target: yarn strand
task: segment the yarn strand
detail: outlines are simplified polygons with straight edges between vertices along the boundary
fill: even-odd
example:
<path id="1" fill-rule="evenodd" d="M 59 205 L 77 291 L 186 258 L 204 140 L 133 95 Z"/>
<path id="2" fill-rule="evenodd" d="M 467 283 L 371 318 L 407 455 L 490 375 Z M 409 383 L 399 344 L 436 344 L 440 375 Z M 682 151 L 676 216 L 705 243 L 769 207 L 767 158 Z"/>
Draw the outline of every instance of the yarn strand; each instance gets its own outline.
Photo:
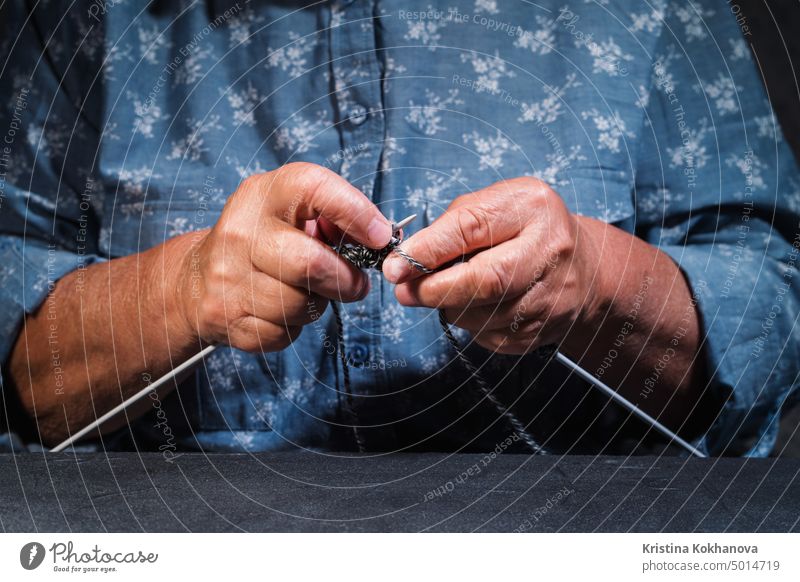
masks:
<path id="1" fill-rule="evenodd" d="M 535 454 L 546 454 L 544 447 L 528 432 L 520 419 L 499 400 L 476 366 L 466 354 L 460 343 L 453 333 L 443 310 L 439 310 L 439 320 L 444 336 L 469 374 L 475 388 L 494 408 L 520 438 L 530 451 Z M 401 257 L 415 269 L 425 274 L 430 274 L 434 272 L 398 246 L 402 241 L 400 229 L 395 227 L 389 244 L 382 249 L 374 250 L 357 244 L 347 243 L 333 247 L 337 253 L 357 267 L 381 270 L 384 260 L 393 252 Z M 364 444 L 357 427 L 358 418 L 354 406 L 352 394 L 340 307 L 336 302 L 331 302 L 337 329 L 337 352 L 343 368 L 342 372 L 346 404 L 352 424 L 355 441 L 360 452 L 364 452 Z"/>

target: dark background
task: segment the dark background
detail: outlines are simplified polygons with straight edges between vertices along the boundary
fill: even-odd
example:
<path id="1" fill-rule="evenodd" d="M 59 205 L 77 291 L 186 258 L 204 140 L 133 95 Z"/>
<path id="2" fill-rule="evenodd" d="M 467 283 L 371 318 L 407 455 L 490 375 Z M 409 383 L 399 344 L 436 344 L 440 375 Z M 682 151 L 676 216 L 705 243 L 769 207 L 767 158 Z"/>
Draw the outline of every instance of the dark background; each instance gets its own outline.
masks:
<path id="1" fill-rule="evenodd" d="M 782 126 L 785 136 L 795 152 L 795 156 L 800 160 L 800 88 L 798 81 L 800 58 L 800 0 L 787 0 L 772 2 L 764 0 L 747 0 L 739 3 L 745 18 L 752 31 L 752 36 L 744 38 L 749 41 L 758 66 L 760 67 L 770 99 Z"/>
<path id="2" fill-rule="evenodd" d="M 760 69 L 768 93 L 787 140 L 792 147 L 796 158 L 800 161 L 800 86 L 798 80 L 800 65 L 800 0 L 769 1 L 763 0 L 732 1 L 734 2 L 720 2 L 721 9 L 731 9 L 737 4 L 741 7 L 741 12 L 752 32 L 752 36 L 744 38 L 749 41 L 757 65 Z M 800 405 L 789 411 L 785 411 L 781 423 L 780 436 L 773 455 L 800 457 Z"/>

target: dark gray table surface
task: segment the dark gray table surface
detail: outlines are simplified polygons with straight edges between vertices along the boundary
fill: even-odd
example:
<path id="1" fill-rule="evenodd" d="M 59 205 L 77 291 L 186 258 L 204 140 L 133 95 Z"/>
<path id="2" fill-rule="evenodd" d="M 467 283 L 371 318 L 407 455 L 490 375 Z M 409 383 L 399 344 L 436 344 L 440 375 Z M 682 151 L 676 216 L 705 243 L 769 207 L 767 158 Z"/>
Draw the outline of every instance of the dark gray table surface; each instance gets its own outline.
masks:
<path id="1" fill-rule="evenodd" d="M 106 454 L 52 454 L 0 455 L 0 528 L 4 531 L 280 531 L 490 531 L 694 531 L 709 532 L 800 531 L 800 459 L 687 459 L 671 457 L 534 457 L 502 454 L 484 464 L 482 455 L 398 454 L 379 456 L 333 456 L 310 453 L 183 455 L 168 463 L 161 454 L 112 453 Z"/>

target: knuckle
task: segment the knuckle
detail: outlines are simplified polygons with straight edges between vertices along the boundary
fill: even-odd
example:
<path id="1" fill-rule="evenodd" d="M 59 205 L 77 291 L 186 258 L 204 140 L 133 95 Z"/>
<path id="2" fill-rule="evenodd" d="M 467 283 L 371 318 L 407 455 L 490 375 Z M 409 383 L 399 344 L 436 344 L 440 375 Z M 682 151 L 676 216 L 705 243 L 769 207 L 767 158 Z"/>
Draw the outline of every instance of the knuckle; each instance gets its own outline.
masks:
<path id="1" fill-rule="evenodd" d="M 455 210 L 469 203 L 471 199 L 471 195 L 466 194 L 462 194 L 454 198 L 448 207 L 449 210 Z"/>
<path id="2" fill-rule="evenodd" d="M 470 269 L 467 273 L 466 280 L 465 281 L 467 289 L 471 290 L 471 300 L 482 299 L 484 281 L 485 273 L 481 273 L 476 269 Z"/>
<path id="3" fill-rule="evenodd" d="M 317 287 L 327 280 L 328 276 L 330 257 L 321 249 L 312 247 L 308 252 L 306 259 L 306 279 L 311 287 Z"/>
<path id="4" fill-rule="evenodd" d="M 251 317 L 235 318 L 225 324 L 224 329 L 224 333 L 227 339 L 226 341 L 232 346 L 247 351 L 254 351 L 253 338 L 256 337 L 253 331 L 253 327 L 250 323 Z"/>
<path id="5" fill-rule="evenodd" d="M 424 264 L 429 263 L 432 257 L 437 257 L 436 250 L 441 248 L 441 241 L 437 240 L 438 236 L 426 236 L 422 237 L 412 237 L 403 243 L 402 247 L 408 254 Z"/>
<path id="6" fill-rule="evenodd" d="M 258 246 L 254 245 L 253 252 L 254 256 L 260 256 L 272 261 L 278 261 L 285 256 L 284 242 L 285 236 L 281 229 L 275 229 L 264 236 L 259 237 Z"/>
<path id="7" fill-rule="evenodd" d="M 322 166 L 311 162 L 299 161 L 295 161 L 286 164 L 282 167 L 282 171 L 284 171 L 295 176 L 302 177 L 310 175 L 324 169 Z"/>
<path id="8" fill-rule="evenodd" d="M 468 243 L 490 240 L 491 234 L 491 218 L 490 213 L 484 206 L 465 206 L 457 211 L 456 224 L 462 239 Z"/>
<path id="9" fill-rule="evenodd" d="M 249 242 L 251 236 L 251 232 L 244 225 L 241 220 L 234 217 L 223 221 L 218 226 L 217 233 L 224 247 L 232 245 L 238 245 L 244 243 Z"/>
<path id="10" fill-rule="evenodd" d="M 309 303 L 307 293 L 299 292 L 291 292 L 287 293 L 281 298 L 276 306 L 280 311 L 279 320 L 283 323 L 288 323 L 292 324 L 302 322 L 304 323 L 311 319 L 312 315 L 310 311 Z"/>
<path id="11" fill-rule="evenodd" d="M 252 192 L 259 192 L 263 186 L 266 180 L 265 179 L 266 174 L 262 173 L 258 173 L 256 174 L 252 174 L 246 177 L 241 181 L 239 189 L 249 193 Z"/>
<path id="12" fill-rule="evenodd" d="M 547 183 L 537 177 L 525 176 L 509 181 L 511 191 L 507 193 L 514 197 L 517 207 L 532 206 L 537 208 L 546 204 L 554 192 Z"/>
<path id="13" fill-rule="evenodd" d="M 534 176 L 529 176 L 527 177 L 523 177 L 522 179 L 529 189 L 541 191 L 544 190 L 550 190 L 550 186 L 544 181 L 538 177 Z"/>
<path id="14" fill-rule="evenodd" d="M 319 165 L 308 162 L 293 162 L 284 166 L 281 170 L 288 179 L 291 185 L 299 191 L 312 195 L 330 179 L 330 171 Z"/>
<path id="15" fill-rule="evenodd" d="M 568 228 L 555 227 L 548 235 L 547 253 L 545 255 L 545 259 L 551 269 L 563 262 L 571 256 L 574 251 L 575 241 L 572 235 Z"/>
<path id="16" fill-rule="evenodd" d="M 510 278 L 505 268 L 499 265 L 494 264 L 490 264 L 482 273 L 473 275 L 478 279 L 476 286 L 476 294 L 478 299 L 483 300 L 489 300 L 498 299 L 504 296 L 508 290 L 510 283 Z"/>
<path id="17" fill-rule="evenodd" d="M 287 327 L 281 326 L 249 316 L 234 321 L 230 326 L 230 334 L 234 347 L 252 353 L 279 351 L 291 344 L 292 340 Z"/>
<path id="18" fill-rule="evenodd" d="M 260 353 L 264 351 L 264 347 L 257 336 L 250 334 L 241 334 L 232 338 L 232 346 L 240 350 L 250 353 Z"/>
<path id="19" fill-rule="evenodd" d="M 536 196 L 548 196 L 552 191 L 548 183 L 537 177 L 533 176 L 526 176 L 518 179 L 518 183 L 521 192 Z"/>

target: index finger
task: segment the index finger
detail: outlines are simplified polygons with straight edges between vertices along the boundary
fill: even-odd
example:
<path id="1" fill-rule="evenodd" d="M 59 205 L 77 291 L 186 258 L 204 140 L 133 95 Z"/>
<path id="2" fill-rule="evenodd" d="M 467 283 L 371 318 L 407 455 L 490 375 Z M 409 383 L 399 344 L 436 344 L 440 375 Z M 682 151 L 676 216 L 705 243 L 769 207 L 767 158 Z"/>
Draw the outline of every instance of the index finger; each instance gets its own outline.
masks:
<path id="1" fill-rule="evenodd" d="M 518 235 L 528 222 L 528 211 L 516 207 L 515 201 L 509 199 L 507 192 L 493 191 L 481 194 L 475 193 L 458 198 L 449 209 L 429 226 L 421 230 L 400 245 L 403 251 L 429 269 L 434 270 L 454 260 L 477 251 L 493 247 Z M 401 257 L 390 255 L 383 264 L 383 273 L 391 283 L 400 283 L 421 273 Z"/>
<path id="2" fill-rule="evenodd" d="M 392 234 L 391 224 L 365 195 L 346 180 L 334 172 L 316 164 L 295 161 L 265 175 L 268 194 L 267 203 L 272 211 L 289 222 L 296 225 L 304 221 L 323 217 L 360 243 L 375 249 L 382 248 L 390 242 Z"/>

